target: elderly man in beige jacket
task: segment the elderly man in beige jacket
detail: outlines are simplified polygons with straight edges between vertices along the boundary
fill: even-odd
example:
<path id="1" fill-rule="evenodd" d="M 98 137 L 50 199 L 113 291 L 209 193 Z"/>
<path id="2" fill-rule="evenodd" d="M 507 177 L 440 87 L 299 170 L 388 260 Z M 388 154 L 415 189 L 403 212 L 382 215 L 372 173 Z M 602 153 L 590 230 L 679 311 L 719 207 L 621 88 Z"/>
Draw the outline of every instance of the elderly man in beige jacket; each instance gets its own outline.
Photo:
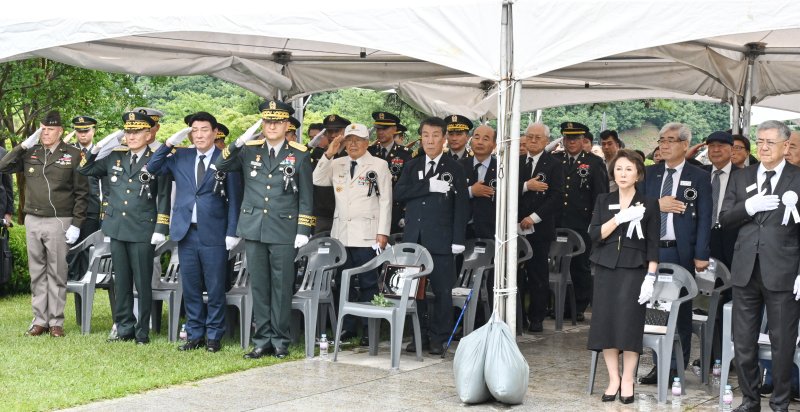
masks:
<path id="1" fill-rule="evenodd" d="M 333 186 L 336 202 L 331 236 L 342 242 L 347 250 L 347 259 L 346 268 L 358 267 L 368 262 L 386 247 L 391 224 L 392 204 L 392 184 L 390 171 L 385 160 L 373 156 L 367 151 L 369 144 L 369 132 L 366 126 L 361 124 L 351 124 L 346 127 L 344 134 L 335 138 L 329 145 L 313 173 L 314 186 Z M 370 302 L 378 291 L 378 273 L 375 271 L 358 275 L 359 293 L 355 292 L 355 285 L 351 283 L 350 297 L 362 302 Z M 357 336 L 356 318 L 349 316 L 344 319 L 343 332 L 339 339 L 343 341 Z M 361 346 L 369 346 L 365 322 L 361 340 Z M 343 144 L 348 156 L 335 158 Z"/>

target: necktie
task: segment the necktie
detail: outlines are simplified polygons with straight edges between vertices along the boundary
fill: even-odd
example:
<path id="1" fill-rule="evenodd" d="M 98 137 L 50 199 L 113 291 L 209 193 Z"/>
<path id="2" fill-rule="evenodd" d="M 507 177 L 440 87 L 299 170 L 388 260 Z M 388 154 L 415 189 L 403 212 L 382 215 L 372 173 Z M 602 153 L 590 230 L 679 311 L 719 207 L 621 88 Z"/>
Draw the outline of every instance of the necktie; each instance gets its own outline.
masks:
<path id="1" fill-rule="evenodd" d="M 84 148 L 82 148 L 82 153 L 83 151 L 84 156 L 88 156 L 88 149 Z"/>
<path id="2" fill-rule="evenodd" d="M 433 176 L 435 171 L 435 167 L 436 163 L 433 161 L 429 161 L 428 164 L 429 164 L 427 174 L 426 172 L 425 178 L 427 179 Z"/>
<path id="3" fill-rule="evenodd" d="M 351 160 L 350 169 L 350 174 L 351 180 L 354 176 L 355 171 L 357 164 L 357 162 L 353 160 Z"/>
<path id="4" fill-rule="evenodd" d="M 575 162 L 575 158 L 571 156 L 569 158 L 569 165 L 570 167 L 574 166 Z"/>
<path id="5" fill-rule="evenodd" d="M 527 159 L 526 166 L 528 170 L 528 177 L 531 178 L 533 177 L 533 158 L 529 157 Z"/>
<path id="6" fill-rule="evenodd" d="M 459 158 L 458 154 L 455 153 L 452 155 L 454 160 L 459 160 Z"/>
<path id="7" fill-rule="evenodd" d="M 712 227 L 716 226 L 718 219 L 719 205 L 720 183 L 720 175 L 724 172 L 721 170 L 714 171 L 711 185 L 712 191 L 712 206 L 713 214 Z"/>
<path id="8" fill-rule="evenodd" d="M 380 157 L 384 159 L 388 158 L 387 157 L 387 151 L 386 149 L 382 147 L 380 153 Z"/>
<path id="9" fill-rule="evenodd" d="M 274 159 L 275 157 L 275 153 L 274 148 L 270 148 L 270 152 L 269 153 L 270 159 Z"/>
<path id="10" fill-rule="evenodd" d="M 196 185 L 199 187 L 203 180 L 206 170 L 204 160 L 207 157 L 204 155 L 200 155 L 199 158 L 196 169 Z"/>
<path id="11" fill-rule="evenodd" d="M 673 181 L 672 176 L 676 171 L 676 169 L 671 169 L 667 169 L 667 176 L 664 181 L 662 188 L 660 197 L 671 196 L 672 194 Z M 661 220 L 660 235 L 662 239 L 666 235 L 667 231 L 667 219 L 669 214 L 661 211 Z"/>
<path id="12" fill-rule="evenodd" d="M 772 193 L 773 187 L 772 189 L 771 178 L 777 173 L 774 171 L 767 171 L 765 172 L 766 178 L 762 186 L 762 190 L 766 190 L 765 195 L 771 195 Z"/>
<path id="13" fill-rule="evenodd" d="M 131 158 L 131 167 L 132 167 L 136 164 L 138 159 L 138 155 L 134 154 L 133 155 Z"/>

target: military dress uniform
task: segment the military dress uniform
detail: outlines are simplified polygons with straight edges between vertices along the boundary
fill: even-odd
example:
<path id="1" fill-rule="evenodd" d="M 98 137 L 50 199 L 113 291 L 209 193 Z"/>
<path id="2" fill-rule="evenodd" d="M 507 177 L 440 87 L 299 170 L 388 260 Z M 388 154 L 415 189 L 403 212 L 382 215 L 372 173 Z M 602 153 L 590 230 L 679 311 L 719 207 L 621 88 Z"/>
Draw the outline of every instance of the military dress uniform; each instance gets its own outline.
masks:
<path id="1" fill-rule="evenodd" d="M 573 229 L 581 235 L 586 246 L 585 252 L 573 258 L 571 264 L 571 272 L 575 290 L 577 310 L 577 316 L 581 317 L 590 302 L 592 294 L 592 282 L 589 258 L 591 251 L 591 242 L 588 235 L 588 230 L 597 195 L 609 192 L 607 173 L 601 158 L 581 151 L 574 158 L 565 151 L 554 155 L 563 165 L 565 178 L 563 206 L 559 227 Z M 588 127 L 576 122 L 566 122 L 561 125 L 562 134 L 567 138 L 579 138 L 588 131 Z"/>
<path id="2" fill-rule="evenodd" d="M 101 192 L 100 179 L 93 177 L 87 177 L 89 192 L 87 198 L 87 203 L 86 218 L 80 228 L 80 235 L 76 243 L 79 243 L 92 234 L 100 230 Z M 69 269 L 68 274 L 68 280 L 76 280 L 81 278 L 86 273 L 89 263 L 91 250 L 86 249 L 77 254 L 71 254 L 67 257 Z M 72 119 L 72 123 L 76 131 L 88 130 L 96 126 L 97 120 L 88 116 L 77 116 Z M 83 157 L 86 157 L 93 146 L 91 143 L 89 147 L 83 147 L 79 142 L 75 142 L 74 147 L 81 151 Z"/>
<path id="3" fill-rule="evenodd" d="M 451 115 L 445 117 L 447 133 L 463 133 L 468 134 L 473 127 L 473 123 L 466 117 L 462 115 Z M 472 158 L 474 155 L 466 143 L 464 147 L 460 152 L 456 152 L 449 147 L 445 149 L 445 154 L 451 156 L 454 160 L 459 161 L 469 158 Z"/>
<path id="4" fill-rule="evenodd" d="M 114 149 L 108 156 L 98 160 L 96 154 L 90 154 L 81 165 L 79 172 L 87 176 L 108 177 L 108 194 L 102 227 L 103 233 L 111 239 L 111 255 L 114 265 L 115 308 L 114 319 L 117 326 L 117 334 L 120 340 L 135 340 L 139 343 L 149 343 L 149 326 L 152 302 L 151 280 L 153 275 L 155 246 L 151 242 L 153 233 L 168 234 L 169 224 L 171 185 L 163 178 L 157 178 L 147 171 L 146 166 L 152 154 L 149 146 L 144 147 L 140 155 L 136 155 L 136 161 L 132 163 L 134 153 L 127 147 L 121 146 Z M 152 127 L 153 123 L 149 117 L 137 112 L 128 112 L 123 115 L 126 131 Z M 138 317 L 133 314 L 133 284 L 138 294 Z"/>
<path id="5" fill-rule="evenodd" d="M 65 234 L 70 226 L 80 228 L 86 216 L 86 200 L 88 193 L 87 179 L 76 171 L 82 155 L 79 150 L 61 141 L 59 136 L 57 145 L 51 151 L 38 143 L 27 149 L 21 144 L 16 146 L 0 160 L 0 173 L 24 172 L 26 192 L 24 208 L 29 271 L 31 280 L 32 306 L 34 317 L 31 335 L 38 335 L 49 329 L 52 336 L 63 336 L 64 308 L 66 301 L 67 266 L 66 255 L 69 247 L 65 241 Z M 60 114 L 51 111 L 41 124 L 45 126 L 61 126 Z"/>
<path id="6" fill-rule="evenodd" d="M 225 149 L 215 163 L 218 170 L 242 172 L 244 184 L 244 192 L 236 235 L 245 240 L 246 253 L 251 279 L 251 289 L 253 296 L 253 307 L 256 329 L 252 339 L 259 355 L 271 352 L 285 356 L 290 340 L 289 327 L 293 284 L 296 273 L 294 263 L 296 252 L 294 245 L 297 234 L 309 236 L 315 223 L 313 212 L 312 168 L 306 146 L 295 142 L 282 141 L 271 158 L 268 140 L 252 140 L 238 148 L 235 140 Z M 283 102 L 269 101 L 260 106 L 262 118 L 266 120 L 287 120 L 293 109 Z"/>
<path id="7" fill-rule="evenodd" d="M 313 200 L 314 198 L 313 214 L 316 218 L 314 230 L 315 234 L 331 231 L 335 206 L 335 198 L 333 188 L 329 186 L 324 186 L 314 185 Z M 323 129 L 330 130 L 343 129 L 352 123 L 351 121 L 336 114 L 332 114 L 325 117 L 323 121 Z M 317 167 L 319 161 L 327 149 L 315 146 L 309 153 L 309 158 L 312 165 L 312 170 Z M 343 147 L 335 157 L 336 158 L 347 155 Z"/>
<path id="8" fill-rule="evenodd" d="M 385 147 L 377 141 L 367 149 L 371 155 L 385 160 L 389 167 L 392 178 L 392 183 L 393 187 L 397 182 L 405 165 L 411 160 L 412 154 L 410 150 L 404 146 L 397 144 L 392 141 L 390 146 Z M 376 112 L 372 114 L 374 121 L 374 127 L 378 128 L 395 126 L 399 128 L 400 126 L 398 117 L 388 112 Z M 402 202 L 394 200 L 392 207 L 391 232 L 398 233 L 403 231 L 403 227 L 400 226 L 400 220 L 404 218 L 405 210 L 405 206 Z"/>

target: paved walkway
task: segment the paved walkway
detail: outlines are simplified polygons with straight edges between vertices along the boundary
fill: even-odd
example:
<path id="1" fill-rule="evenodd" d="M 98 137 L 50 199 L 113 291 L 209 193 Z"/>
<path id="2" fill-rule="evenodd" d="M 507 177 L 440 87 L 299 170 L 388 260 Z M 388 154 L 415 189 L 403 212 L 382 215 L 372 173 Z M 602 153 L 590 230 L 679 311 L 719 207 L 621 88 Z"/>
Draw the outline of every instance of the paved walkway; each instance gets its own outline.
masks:
<path id="1" fill-rule="evenodd" d="M 370 410 L 393 411 L 435 411 L 465 409 L 472 411 L 492 411 L 509 409 L 503 404 L 492 402 L 476 406 L 467 406 L 460 402 L 455 390 L 452 369 L 452 354 L 445 360 L 427 354 L 423 362 L 417 362 L 412 354 L 401 357 L 400 371 L 390 371 L 388 346 L 384 343 L 377 357 L 369 357 L 363 348 L 354 348 L 341 353 L 338 362 L 322 361 L 318 358 L 260 368 L 107 401 L 98 402 L 73 409 L 81 411 L 189 411 L 212 410 L 239 411 L 305 411 L 314 410 L 337 411 Z M 545 333 L 519 337 L 520 348 L 530 364 L 529 391 L 523 404 L 510 409 L 528 411 L 661 411 L 671 410 L 717 411 L 718 389 L 702 385 L 698 377 L 687 371 L 687 395 L 678 409 L 669 403 L 660 405 L 655 401 L 656 386 L 636 386 L 637 401 L 628 406 L 618 402 L 602 403 L 599 398 L 607 383 L 604 364 L 600 361 L 594 395 L 586 395 L 590 354 L 585 348 L 589 323 L 565 327 L 564 332 L 553 332 L 553 321 L 545 322 Z M 642 359 L 641 374 L 648 373 L 651 364 L 647 356 Z M 791 403 L 790 410 L 800 410 L 800 403 Z M 740 393 L 735 392 L 734 406 L 738 406 Z M 761 410 L 769 410 L 768 402 L 764 399 Z M 699 352 L 695 342 L 692 358 Z"/>

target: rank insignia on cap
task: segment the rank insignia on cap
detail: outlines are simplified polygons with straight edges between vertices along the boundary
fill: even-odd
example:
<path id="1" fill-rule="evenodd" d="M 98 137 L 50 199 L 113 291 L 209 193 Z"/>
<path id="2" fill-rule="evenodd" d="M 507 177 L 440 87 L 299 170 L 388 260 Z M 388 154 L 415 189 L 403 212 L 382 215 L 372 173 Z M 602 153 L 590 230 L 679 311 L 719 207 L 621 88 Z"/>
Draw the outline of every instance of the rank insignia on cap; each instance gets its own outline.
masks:
<path id="1" fill-rule="evenodd" d="M 79 117 L 78 120 L 78 122 L 82 123 L 86 122 L 85 121 L 83 117 Z"/>
<path id="2" fill-rule="evenodd" d="M 270 101 L 269 104 L 269 108 L 274 110 L 275 108 L 276 110 L 276 103 L 274 101 Z"/>
<path id="3" fill-rule="evenodd" d="M 331 121 L 331 122 L 336 120 L 336 116 L 334 115 L 329 115 L 328 120 Z"/>
<path id="4" fill-rule="evenodd" d="M 451 115 L 451 120 L 452 122 L 456 122 L 458 121 L 458 117 L 457 115 L 453 115 L 452 117 Z"/>
<path id="5" fill-rule="evenodd" d="M 379 113 L 378 118 L 380 120 L 385 120 L 385 114 L 383 113 Z"/>
<path id="6" fill-rule="evenodd" d="M 128 120 L 135 120 L 136 117 L 134 113 L 132 111 L 128 116 Z M 143 110 L 139 112 L 142 113 L 146 113 Z"/>

